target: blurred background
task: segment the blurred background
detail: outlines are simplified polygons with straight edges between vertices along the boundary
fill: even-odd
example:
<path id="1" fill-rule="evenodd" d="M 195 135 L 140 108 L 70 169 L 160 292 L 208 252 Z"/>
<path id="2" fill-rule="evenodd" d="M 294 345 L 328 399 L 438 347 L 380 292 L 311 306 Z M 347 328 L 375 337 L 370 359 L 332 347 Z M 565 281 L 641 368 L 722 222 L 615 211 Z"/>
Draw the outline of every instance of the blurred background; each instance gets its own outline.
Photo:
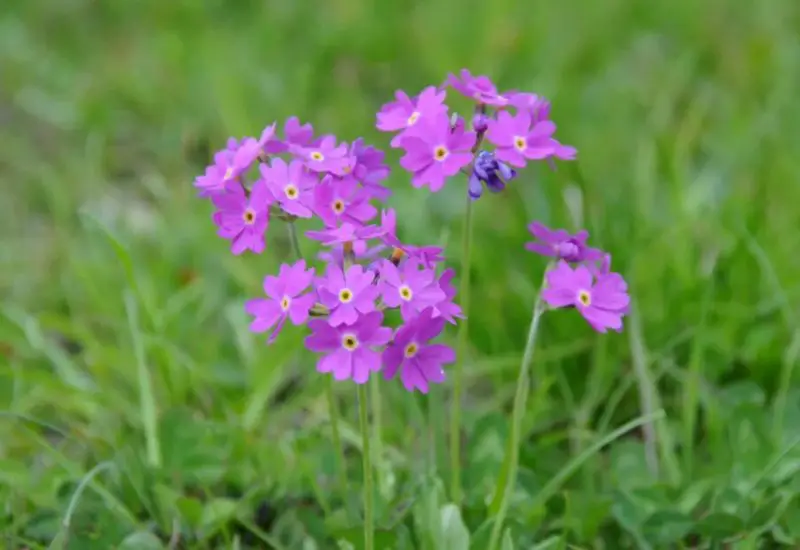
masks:
<path id="1" fill-rule="evenodd" d="M 635 307 L 622 334 L 597 335 L 571 311 L 546 316 L 523 431 L 520 479 L 508 514 L 514 548 L 610 548 L 768 548 L 800 545 L 800 394 L 795 369 L 800 351 L 800 104 L 800 6 L 792 0 L 561 1 L 551 2 L 444 0 L 212 1 L 4 0 L 0 12 L 0 520 L 7 548 L 360 548 L 358 521 L 346 511 L 359 504 L 360 456 L 353 386 L 338 384 L 350 476 L 349 492 L 338 486 L 322 380 L 301 344 L 302 330 L 285 331 L 274 347 L 248 332 L 242 302 L 261 293 L 260 281 L 290 255 L 288 239 L 277 223 L 270 233 L 268 254 L 233 257 L 210 223 L 210 205 L 197 199 L 191 183 L 229 136 L 258 135 L 265 125 L 294 114 L 347 142 L 359 136 L 384 149 L 389 139 L 374 130 L 374 112 L 400 88 L 413 93 L 464 67 L 493 78 L 500 88 L 532 91 L 550 98 L 560 141 L 578 147 L 579 162 L 530 168 L 501 195 L 484 196 L 476 205 L 464 439 L 464 501 L 457 521 L 438 513 L 448 500 L 437 479 L 450 479 L 444 456 L 431 453 L 427 409 L 449 404 L 449 384 L 430 398 L 408 395 L 397 384 L 381 383 L 378 489 L 378 548 L 486 549 L 487 508 L 502 459 L 511 402 L 534 295 L 545 262 L 524 251 L 529 221 L 590 232 L 593 244 L 613 253 L 613 267 L 629 279 Z M 439 195 L 413 189 L 399 169 L 390 180 L 402 234 L 409 243 L 446 245 L 449 265 L 459 267 L 465 183 L 456 177 Z M 625 422 L 663 408 L 667 415 L 649 428 L 597 444 Z M 540 491 L 561 472 L 554 494 Z"/>

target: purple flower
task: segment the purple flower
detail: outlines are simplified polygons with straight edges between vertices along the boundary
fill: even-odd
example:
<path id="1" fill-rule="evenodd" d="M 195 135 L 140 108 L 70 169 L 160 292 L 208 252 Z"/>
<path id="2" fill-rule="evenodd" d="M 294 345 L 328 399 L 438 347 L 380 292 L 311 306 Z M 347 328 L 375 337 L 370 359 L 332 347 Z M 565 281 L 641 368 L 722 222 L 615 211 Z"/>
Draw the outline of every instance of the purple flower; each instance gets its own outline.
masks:
<path id="1" fill-rule="evenodd" d="M 504 163 L 497 160 L 492 152 L 486 151 L 480 151 L 475 160 L 473 167 L 473 171 L 468 182 L 468 190 L 470 197 L 474 200 L 479 199 L 483 192 L 483 183 L 486 183 L 487 188 L 492 192 L 496 193 L 502 191 L 508 181 L 516 177 L 516 171 Z"/>
<path id="2" fill-rule="evenodd" d="M 496 86 L 492 82 L 487 76 L 479 75 L 473 76 L 470 71 L 466 69 L 460 70 L 460 78 L 452 74 L 448 75 L 446 84 L 454 88 L 463 95 L 480 103 L 497 107 L 502 107 L 508 104 L 508 99 L 503 96 L 498 94 Z"/>
<path id="3" fill-rule="evenodd" d="M 547 273 L 546 278 L 547 287 L 542 291 L 542 299 L 553 308 L 575 307 L 593 328 L 599 332 L 606 332 L 609 328 L 618 331 L 622 330 L 622 317 L 627 313 L 630 301 L 625 281 L 619 274 L 611 273 L 594 278 L 586 266 L 581 265 L 574 269 L 565 261 L 561 260 L 556 267 Z"/>
<path id="4" fill-rule="evenodd" d="M 346 222 L 336 228 L 330 228 L 320 231 L 307 231 L 306 236 L 311 239 L 328 246 L 347 243 L 355 243 L 359 241 L 377 238 L 383 234 L 383 230 L 379 227 L 373 225 L 363 226 L 356 226 L 350 223 Z"/>
<path id="5" fill-rule="evenodd" d="M 307 167 L 314 172 L 325 172 L 340 176 L 346 175 L 351 172 L 354 166 L 354 158 L 349 154 L 347 143 L 342 143 L 337 145 L 335 136 L 330 135 L 326 135 L 316 142 L 308 146 L 300 147 L 291 147 L 290 149 L 293 154 L 303 159 Z"/>
<path id="6" fill-rule="evenodd" d="M 316 301 L 316 296 L 312 293 L 303 294 L 312 281 L 314 274 L 314 268 L 306 269 L 305 260 L 300 260 L 292 265 L 282 264 L 278 276 L 265 276 L 263 283 L 263 289 L 268 298 L 261 298 L 249 300 L 245 306 L 246 312 L 254 317 L 249 329 L 257 334 L 273 329 L 267 343 L 272 343 L 280 332 L 287 318 L 295 325 L 300 325 L 306 322 L 309 316 L 309 311 Z"/>
<path id="7" fill-rule="evenodd" d="M 433 307 L 447 297 L 435 280 L 435 272 L 430 269 L 423 268 L 420 262 L 410 259 L 400 267 L 395 266 L 390 260 L 384 260 L 381 264 L 379 270 L 380 277 L 384 284 L 381 290 L 383 302 L 389 307 L 395 308 L 400 307 L 401 314 L 404 320 L 408 321 L 417 313 L 428 307 Z"/>
<path id="8" fill-rule="evenodd" d="M 371 373 L 381 369 L 381 354 L 372 348 L 386 345 L 392 338 L 392 329 L 382 326 L 383 313 L 375 311 L 359 317 L 355 323 L 333 327 L 326 320 L 316 319 L 309 321 L 308 325 L 312 332 L 305 340 L 306 347 L 311 351 L 324 354 L 317 363 L 318 372 L 333 374 L 334 379 L 339 380 L 351 379 L 358 384 L 366 383 Z"/>
<path id="9" fill-rule="evenodd" d="M 435 305 L 433 311 L 433 316 L 437 318 L 440 317 L 452 324 L 456 324 L 456 318 L 461 319 L 465 318 L 461 308 L 453 300 L 457 292 L 455 286 L 450 283 L 455 275 L 454 269 L 446 269 L 439 277 L 438 285 L 446 297 Z"/>
<path id="10" fill-rule="evenodd" d="M 407 131 L 416 125 L 420 119 L 436 118 L 447 113 L 447 106 L 443 103 L 446 96 L 446 91 L 440 90 L 433 86 L 428 86 L 418 96 L 412 99 L 403 91 L 399 90 L 395 92 L 396 101 L 385 104 L 377 114 L 377 121 L 376 126 L 378 130 L 390 132 L 400 131 L 390 142 L 392 147 L 399 147 L 404 136 L 409 135 Z"/>
<path id="11" fill-rule="evenodd" d="M 412 185 L 418 188 L 428 184 L 432 192 L 437 192 L 443 187 L 447 177 L 453 176 L 473 160 L 471 149 L 475 143 L 476 136 L 474 132 L 464 131 L 463 126 L 456 126 L 451 132 L 450 120 L 443 114 L 432 119 L 425 119 L 420 121 L 413 135 L 404 137 L 401 144 L 407 153 L 400 160 L 401 166 L 414 174 L 412 180 Z"/>
<path id="12" fill-rule="evenodd" d="M 263 179 L 273 196 L 280 206 L 282 210 L 291 215 L 301 218 L 312 218 L 312 211 L 310 207 L 313 201 L 313 191 L 317 183 L 317 177 L 306 169 L 302 161 L 294 160 L 288 165 L 282 158 L 273 157 L 269 166 L 262 164 L 260 170 Z"/>
<path id="13" fill-rule="evenodd" d="M 320 217 L 327 227 L 334 227 L 343 222 L 347 222 L 359 227 L 377 215 L 377 209 L 369 203 L 370 194 L 362 188 L 353 177 L 336 178 L 332 176 L 326 176 L 314 191 L 314 212 Z"/>
<path id="14" fill-rule="evenodd" d="M 265 249 L 264 234 L 267 229 L 269 221 L 269 207 L 273 200 L 270 192 L 263 182 L 257 181 L 251 190 L 249 198 L 239 183 L 231 183 L 227 185 L 223 193 L 212 196 L 212 201 L 217 209 L 212 218 L 215 224 L 219 227 L 218 232 L 219 236 L 232 241 L 231 250 L 235 255 L 239 255 L 248 249 L 258 254 Z"/>
<path id="15" fill-rule="evenodd" d="M 378 286 L 373 285 L 374 274 L 365 271 L 361 265 L 352 265 L 345 271 L 336 265 L 330 264 L 327 269 L 325 277 L 318 280 L 316 284 L 321 303 L 330 310 L 329 322 L 333 326 L 344 324 L 353 324 L 358 320 L 359 314 L 366 314 L 375 310 L 375 300 L 379 294 Z"/>
<path id="16" fill-rule="evenodd" d="M 353 169 L 352 174 L 370 194 L 370 196 L 380 201 L 385 201 L 391 195 L 392 191 L 381 184 L 389 175 L 390 171 L 389 167 L 383 163 L 384 159 L 384 152 L 371 146 L 365 146 L 361 137 L 352 142 L 350 149 L 350 154 L 355 160 L 355 165 Z"/>
<path id="17" fill-rule="evenodd" d="M 285 121 L 284 126 L 284 134 L 285 138 L 283 141 L 277 140 L 273 140 L 266 144 L 265 148 L 265 152 L 269 154 L 276 154 L 285 152 L 292 148 L 301 148 L 311 143 L 313 136 L 313 127 L 309 124 L 301 124 L 296 116 L 292 116 Z"/>
<path id="18" fill-rule="evenodd" d="M 486 136 L 489 141 L 498 147 L 495 153 L 496 158 L 517 167 L 524 167 L 528 160 L 540 160 L 557 155 L 556 141 L 551 137 L 557 128 L 552 121 L 547 120 L 539 122 L 534 122 L 530 113 L 526 111 L 520 111 L 515 116 L 503 111 L 497 114 L 497 119 L 489 121 Z"/>
<path id="19" fill-rule="evenodd" d="M 209 197 L 224 191 L 224 177 L 228 164 L 228 158 L 234 154 L 228 149 L 216 153 L 214 159 L 214 163 L 208 166 L 205 170 L 204 174 L 197 177 L 194 182 L 194 186 L 200 190 L 199 194 L 200 198 Z"/>
<path id="20" fill-rule="evenodd" d="M 430 383 L 442 383 L 445 379 L 443 364 L 455 362 L 456 357 L 455 352 L 449 347 L 443 344 L 429 344 L 430 340 L 436 338 L 443 330 L 445 320 L 432 317 L 433 311 L 429 308 L 399 328 L 392 342 L 383 353 L 384 375 L 385 379 L 393 379 L 400 368 L 400 377 L 404 387 L 409 391 L 417 389 L 424 394 L 428 392 Z"/>
<path id="21" fill-rule="evenodd" d="M 527 228 L 538 241 L 526 243 L 525 248 L 530 251 L 544 256 L 565 260 L 571 263 L 601 261 L 604 255 L 601 250 L 589 247 L 586 244 L 589 235 L 587 231 L 583 230 L 572 236 L 564 229 L 552 230 L 538 222 L 533 222 Z"/>
<path id="22" fill-rule="evenodd" d="M 415 246 L 406 244 L 400 241 L 396 234 L 396 214 L 394 209 L 382 210 L 381 221 L 381 226 L 383 233 L 381 238 L 385 245 L 401 251 L 404 254 L 419 261 L 426 268 L 433 269 L 437 263 L 444 261 L 443 250 L 441 247 L 431 246 Z"/>
<path id="23" fill-rule="evenodd" d="M 540 122 L 549 119 L 549 114 L 551 105 L 549 101 L 544 98 L 532 93 L 511 91 L 506 93 L 505 96 L 508 97 L 510 105 L 522 110 L 528 111 L 531 115 L 533 122 Z"/>

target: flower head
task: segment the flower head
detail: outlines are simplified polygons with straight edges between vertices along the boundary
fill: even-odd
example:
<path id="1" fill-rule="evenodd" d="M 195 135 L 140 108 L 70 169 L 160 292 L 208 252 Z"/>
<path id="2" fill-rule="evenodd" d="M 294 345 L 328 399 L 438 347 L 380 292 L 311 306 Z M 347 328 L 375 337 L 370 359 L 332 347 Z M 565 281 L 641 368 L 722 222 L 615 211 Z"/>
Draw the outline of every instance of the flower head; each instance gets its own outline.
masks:
<path id="1" fill-rule="evenodd" d="M 391 190 L 381 184 L 389 175 L 390 171 L 389 167 L 384 164 L 384 152 L 371 146 L 365 146 L 361 137 L 352 142 L 350 149 L 350 154 L 355 160 L 355 165 L 352 172 L 353 177 L 367 190 L 370 196 L 380 201 L 385 201 L 392 194 Z"/>
<path id="2" fill-rule="evenodd" d="M 301 218 L 312 218 L 313 191 L 317 183 L 317 176 L 307 170 L 301 160 L 294 160 L 288 164 L 281 158 L 273 157 L 270 165 L 262 164 L 259 169 L 263 180 L 283 211 L 291 215 Z"/>
<path id="3" fill-rule="evenodd" d="M 532 118 L 533 122 L 540 122 L 545 120 L 549 120 L 549 114 L 551 105 L 549 101 L 542 97 L 532 93 L 511 91 L 505 94 L 509 99 L 509 104 L 517 109 L 529 112 Z"/>
<path id="4" fill-rule="evenodd" d="M 453 301 L 453 299 L 457 293 L 455 286 L 450 283 L 455 275 L 454 269 L 446 269 L 439 277 L 438 283 L 445 296 L 440 302 L 436 303 L 433 309 L 433 316 L 437 318 L 440 317 L 444 319 L 449 323 L 456 324 L 456 319 L 463 319 L 465 317 L 460 306 Z"/>
<path id="5" fill-rule="evenodd" d="M 471 199 L 479 199 L 483 192 L 483 183 L 486 183 L 487 188 L 492 192 L 496 193 L 502 191 L 508 181 L 516 177 L 517 172 L 506 164 L 497 160 L 493 152 L 485 151 L 480 151 L 475 160 L 473 167 L 473 171 L 468 182 L 468 191 Z"/>
<path id="6" fill-rule="evenodd" d="M 434 344 L 428 343 L 441 333 L 445 324 L 443 319 L 433 317 L 433 310 L 429 308 L 399 328 L 392 342 L 383 353 L 384 377 L 388 379 L 394 378 L 398 370 L 404 387 L 409 391 L 417 389 L 423 393 L 428 393 L 430 383 L 441 383 L 445 381 L 444 364 L 454 362 L 456 358 L 454 350 L 443 344 Z"/>
<path id="7" fill-rule="evenodd" d="M 329 246 L 347 243 L 354 243 L 380 237 L 384 232 L 381 228 L 373 225 L 361 226 L 357 226 L 345 221 L 339 227 L 331 228 L 319 231 L 307 231 L 306 236 L 311 239 L 322 243 Z"/>
<path id="8" fill-rule="evenodd" d="M 533 222 L 527 227 L 537 241 L 526 243 L 525 248 L 530 251 L 543 256 L 566 260 L 572 263 L 601 261 L 604 255 L 601 250 L 589 247 L 586 244 L 589 235 L 587 231 L 583 230 L 573 235 L 562 229 L 552 230 L 538 222 Z"/>
<path id="9" fill-rule="evenodd" d="M 399 267 L 387 260 L 383 261 L 379 268 L 379 273 L 383 286 L 381 290 L 383 301 L 388 307 L 399 307 L 404 320 L 409 320 L 417 313 L 429 307 L 433 307 L 447 297 L 437 283 L 434 271 L 423 267 L 421 263 L 411 258 Z"/>
<path id="10" fill-rule="evenodd" d="M 229 183 L 225 188 L 224 192 L 212 196 L 212 201 L 217 209 L 212 218 L 218 229 L 219 236 L 232 241 L 231 250 L 235 255 L 242 254 L 246 249 L 259 254 L 265 249 L 264 234 L 267 229 L 269 221 L 269 207 L 273 200 L 271 193 L 263 182 L 257 181 L 253 186 L 248 197 L 241 185 L 235 182 Z"/>
<path id="11" fill-rule="evenodd" d="M 412 99 L 404 91 L 399 90 L 395 92 L 396 101 L 384 105 L 378 113 L 376 126 L 378 130 L 390 132 L 399 132 L 390 143 L 392 147 L 399 147 L 404 136 L 408 134 L 408 130 L 414 127 L 422 119 L 434 118 L 447 113 L 447 107 L 444 103 L 447 91 L 439 90 L 433 86 L 428 86 L 419 95 Z"/>
<path id="12" fill-rule="evenodd" d="M 434 118 L 420 120 L 413 134 L 403 138 L 401 145 L 406 152 L 400 161 L 401 166 L 414 174 L 411 184 L 418 188 L 428 184 L 433 192 L 441 190 L 447 178 L 454 175 L 471 162 L 473 157 L 471 150 L 475 143 L 476 135 L 471 131 L 465 131 L 462 124 L 452 128 L 447 116 L 443 114 Z"/>
<path id="13" fill-rule="evenodd" d="M 627 285 L 620 274 L 610 273 L 595 278 L 586 266 L 580 265 L 573 269 L 566 261 L 561 260 L 556 267 L 546 274 L 546 287 L 542 292 L 542 299 L 553 308 L 575 307 L 593 328 L 599 332 L 606 332 L 609 328 L 618 331 L 622 330 L 622 318 L 628 311 L 630 300 L 627 290 Z"/>
<path id="14" fill-rule="evenodd" d="M 402 254 L 419 261 L 423 266 L 429 269 L 434 269 L 437 263 L 444 261 L 443 250 L 441 247 L 433 246 L 415 246 L 403 243 L 396 235 L 396 215 L 395 210 L 390 208 L 382 211 L 381 216 L 381 228 L 383 232 L 381 239 L 386 246 L 399 250 Z"/>
<path id="15" fill-rule="evenodd" d="M 376 311 L 361 316 L 353 323 L 340 325 L 333 327 L 326 320 L 316 319 L 309 321 L 308 325 L 312 333 L 305 340 L 306 347 L 311 351 L 324 354 L 317 363 L 318 372 L 333 374 L 334 379 L 339 380 L 351 379 L 358 384 L 366 383 L 371 373 L 381 369 L 381 356 L 374 348 L 385 345 L 391 340 L 392 332 L 390 328 L 382 326 L 383 314 Z"/>
<path id="16" fill-rule="evenodd" d="M 354 166 L 354 159 L 350 154 L 346 143 L 342 143 L 337 145 L 335 136 L 328 135 L 322 137 L 317 141 L 307 146 L 299 147 L 290 147 L 290 151 L 298 157 L 303 159 L 308 169 L 314 172 L 325 172 L 339 176 L 343 176 L 351 172 Z"/>
<path id="17" fill-rule="evenodd" d="M 465 96 L 480 103 L 497 107 L 502 107 L 508 104 L 508 99 L 498 93 L 496 87 L 488 77 L 483 75 L 479 75 L 473 76 L 470 71 L 466 69 L 461 69 L 459 77 L 451 73 L 446 80 L 446 84 L 452 87 Z"/>
<path id="18" fill-rule="evenodd" d="M 278 276 L 266 276 L 263 282 L 263 288 L 267 298 L 250 299 L 245 306 L 246 312 L 255 318 L 250 325 L 250 330 L 257 333 L 265 332 L 272 329 L 267 343 L 272 343 L 280 332 L 287 318 L 295 325 L 300 325 L 306 322 L 309 316 L 309 311 L 316 301 L 315 293 L 304 293 L 312 281 L 314 274 L 314 268 L 307 269 L 304 261 L 300 260 L 291 265 L 285 264 L 281 265 Z"/>
<path id="19" fill-rule="evenodd" d="M 503 111 L 497 114 L 497 118 L 488 122 L 487 139 L 497 147 L 495 154 L 496 158 L 517 167 L 524 167 L 528 160 L 540 160 L 555 156 L 561 150 L 557 148 L 558 142 L 551 137 L 557 128 L 552 121 L 546 120 L 535 123 L 529 111 L 521 111 L 513 116 L 507 112 Z M 575 157 L 564 156 L 558 157 L 568 160 Z"/>
<path id="20" fill-rule="evenodd" d="M 380 293 L 378 287 L 373 284 L 374 274 L 365 271 L 361 265 L 352 265 L 345 270 L 337 265 L 329 264 L 324 278 L 319 279 L 316 284 L 321 303 L 330 310 L 329 323 L 334 326 L 345 324 L 352 324 L 356 322 L 360 314 L 370 313 L 375 310 L 375 300 Z"/>
<path id="21" fill-rule="evenodd" d="M 359 227 L 377 215 L 377 209 L 369 203 L 370 196 L 368 192 L 361 188 L 358 181 L 351 177 L 337 178 L 327 175 L 314 191 L 314 212 L 320 217 L 327 227 L 334 227 L 343 222 L 347 222 Z"/>

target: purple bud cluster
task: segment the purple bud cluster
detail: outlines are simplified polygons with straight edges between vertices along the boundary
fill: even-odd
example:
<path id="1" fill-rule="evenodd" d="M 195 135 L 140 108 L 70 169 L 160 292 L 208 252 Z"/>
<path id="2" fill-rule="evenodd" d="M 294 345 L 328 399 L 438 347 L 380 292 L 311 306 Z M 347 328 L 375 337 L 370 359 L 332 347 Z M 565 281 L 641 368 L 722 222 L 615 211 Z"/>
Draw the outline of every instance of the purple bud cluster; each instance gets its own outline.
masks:
<path id="1" fill-rule="evenodd" d="M 407 244 L 398 238 L 396 213 L 383 205 L 393 193 L 384 184 L 390 173 L 382 150 L 366 145 L 360 137 L 351 143 L 341 142 L 333 135 L 315 136 L 313 127 L 291 116 L 284 124 L 281 138 L 274 123 L 266 127 L 258 138 L 231 139 L 194 183 L 200 195 L 214 205 L 213 221 L 220 237 L 228 240 L 233 254 L 264 252 L 271 219 L 293 224 L 299 219 L 315 220 L 319 227 L 304 234 L 324 248 L 316 257 L 323 265 L 318 269 L 303 259 L 281 265 L 278 274 L 264 277 L 264 296 L 246 302 L 252 332 L 268 334 L 268 344 L 273 342 L 287 323 L 307 327 L 306 347 L 319 355 L 316 369 L 337 379 L 365 383 L 371 374 L 381 370 L 387 379 L 398 375 L 406 390 L 427 392 L 431 384 L 445 381 L 443 366 L 456 360 L 453 349 L 436 341 L 447 323 L 456 324 L 464 315 L 455 300 L 454 270 L 445 268 L 442 248 Z M 573 160 L 577 150 L 554 139 L 556 126 L 549 118 L 549 102 L 535 95 L 521 92 L 499 93 L 490 79 L 462 70 L 459 76 L 450 75 L 443 86 L 429 86 L 413 97 L 399 90 L 394 101 L 383 106 L 377 114 L 377 129 L 394 133 L 390 145 L 404 152 L 399 165 L 412 174 L 411 185 L 439 191 L 451 176 L 467 174 L 466 190 L 473 199 L 481 197 L 484 184 L 491 192 L 500 192 L 529 161 L 550 159 Z M 533 223 L 530 228 L 537 240 L 526 248 L 559 261 L 548 273 L 543 299 L 553 307 L 576 307 L 596 330 L 619 329 L 628 307 L 627 287 L 621 276 L 609 272 L 610 256 L 586 246 L 586 231 L 573 236 Z M 470 122 L 450 113 L 445 101 L 449 87 L 477 103 Z M 385 313 L 398 309 L 401 325 L 392 328 Z M 480 149 L 483 142 L 493 144 L 493 150 Z"/>

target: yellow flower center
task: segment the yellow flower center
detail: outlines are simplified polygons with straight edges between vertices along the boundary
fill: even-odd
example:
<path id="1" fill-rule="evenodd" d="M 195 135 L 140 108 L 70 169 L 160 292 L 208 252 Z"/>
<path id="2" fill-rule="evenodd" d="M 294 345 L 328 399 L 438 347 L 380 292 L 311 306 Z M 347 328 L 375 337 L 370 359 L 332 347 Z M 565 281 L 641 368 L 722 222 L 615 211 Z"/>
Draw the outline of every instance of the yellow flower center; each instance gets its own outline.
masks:
<path id="1" fill-rule="evenodd" d="M 339 298 L 340 302 L 345 303 L 346 303 L 350 302 L 353 298 L 353 294 L 350 290 L 345 288 L 345 289 L 340 290 L 339 294 Z"/>
<path id="2" fill-rule="evenodd" d="M 405 346 L 404 353 L 405 358 L 411 358 L 415 356 L 419 350 L 418 346 L 414 341 Z"/>
<path id="3" fill-rule="evenodd" d="M 290 305 L 290 299 L 288 296 L 284 296 L 281 301 L 280 304 L 281 309 L 285 312 L 286 311 L 287 311 Z"/>
<path id="4" fill-rule="evenodd" d="M 342 338 L 342 343 L 343 347 L 349 351 L 352 351 L 358 348 L 358 341 L 355 335 L 351 334 L 345 334 Z"/>
<path id="5" fill-rule="evenodd" d="M 228 167 L 226 170 L 226 171 L 223 178 L 225 180 L 230 180 L 233 175 L 234 170 L 233 167 Z"/>
<path id="6" fill-rule="evenodd" d="M 286 197 L 292 200 L 296 199 L 299 195 L 299 190 L 293 183 L 289 183 L 285 186 L 284 191 Z"/>
<path id="7" fill-rule="evenodd" d="M 415 124 L 418 120 L 420 116 L 420 112 L 415 111 L 408 117 L 407 122 L 407 126 L 411 126 Z"/>
<path id="8" fill-rule="evenodd" d="M 587 307 L 591 305 L 591 296 L 590 292 L 585 290 L 581 290 L 578 294 L 578 300 L 583 306 L 587 306 Z"/>
<path id="9" fill-rule="evenodd" d="M 242 216 L 243 220 L 246 225 L 251 225 L 255 222 L 256 214 L 254 210 L 248 207 L 244 212 Z"/>
<path id="10" fill-rule="evenodd" d="M 514 136 L 514 146 L 519 152 L 524 151 L 527 147 L 527 141 L 525 137 L 518 136 Z"/>
<path id="11" fill-rule="evenodd" d="M 315 161 L 319 162 L 323 161 L 325 157 L 322 153 L 318 151 L 315 151 L 310 154 L 310 158 Z"/>
<path id="12" fill-rule="evenodd" d="M 413 296 L 413 292 L 412 291 L 407 285 L 402 285 L 404 286 L 399 287 L 399 293 L 401 298 L 406 301 L 410 301 L 411 300 Z"/>
<path id="13" fill-rule="evenodd" d="M 333 202 L 332 208 L 336 214 L 340 214 L 344 211 L 345 207 L 344 202 L 340 199 L 338 199 Z"/>
<path id="14" fill-rule="evenodd" d="M 449 153 L 448 149 L 444 146 L 440 145 L 434 149 L 434 156 L 435 160 L 440 161 L 440 162 L 446 159 Z"/>

